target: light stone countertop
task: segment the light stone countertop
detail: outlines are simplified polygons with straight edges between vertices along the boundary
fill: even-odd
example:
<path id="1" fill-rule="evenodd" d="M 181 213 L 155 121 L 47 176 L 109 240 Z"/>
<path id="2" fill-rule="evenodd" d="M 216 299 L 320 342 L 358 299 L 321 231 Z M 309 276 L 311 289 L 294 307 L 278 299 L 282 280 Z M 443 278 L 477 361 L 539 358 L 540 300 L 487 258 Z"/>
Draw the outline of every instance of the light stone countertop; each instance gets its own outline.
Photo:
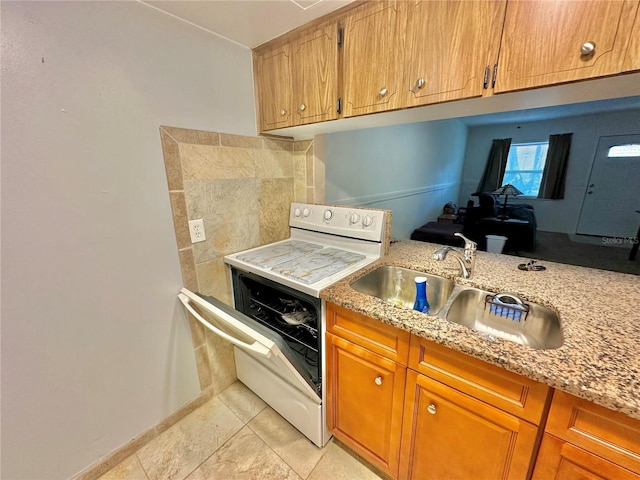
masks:
<path id="1" fill-rule="evenodd" d="M 432 261 L 432 253 L 443 245 L 406 240 L 391 244 L 388 255 L 320 292 L 320 298 L 475 357 L 640 420 L 640 277 L 632 275 L 542 261 L 537 261 L 548 268 L 544 271 L 520 271 L 516 266 L 528 260 L 518 257 L 478 251 L 472 279 L 459 278 L 459 264 L 450 256 L 444 261 Z M 559 315 L 565 342 L 559 349 L 538 350 L 501 339 L 491 339 L 470 329 L 435 316 L 423 314 L 355 291 L 349 286 L 353 281 L 382 265 L 390 265 L 422 271 L 455 279 L 455 283 L 495 292 L 510 292 L 554 310 Z"/>

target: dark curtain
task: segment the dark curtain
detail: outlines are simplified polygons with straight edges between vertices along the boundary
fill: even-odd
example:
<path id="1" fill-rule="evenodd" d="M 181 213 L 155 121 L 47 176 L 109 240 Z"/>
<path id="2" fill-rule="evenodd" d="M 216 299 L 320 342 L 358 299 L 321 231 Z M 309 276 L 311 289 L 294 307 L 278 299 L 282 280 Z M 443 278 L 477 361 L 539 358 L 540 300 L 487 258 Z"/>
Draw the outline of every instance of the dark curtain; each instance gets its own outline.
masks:
<path id="1" fill-rule="evenodd" d="M 564 133 L 566 134 L 549 135 L 549 146 L 540 188 L 538 198 L 551 199 L 564 199 L 566 175 L 571 143 L 572 133 Z"/>
<path id="2" fill-rule="evenodd" d="M 501 186 L 504 175 L 506 165 L 511 141 L 510 137 L 505 139 L 494 139 L 491 148 L 487 161 L 484 172 L 477 189 L 478 192 L 493 192 Z"/>

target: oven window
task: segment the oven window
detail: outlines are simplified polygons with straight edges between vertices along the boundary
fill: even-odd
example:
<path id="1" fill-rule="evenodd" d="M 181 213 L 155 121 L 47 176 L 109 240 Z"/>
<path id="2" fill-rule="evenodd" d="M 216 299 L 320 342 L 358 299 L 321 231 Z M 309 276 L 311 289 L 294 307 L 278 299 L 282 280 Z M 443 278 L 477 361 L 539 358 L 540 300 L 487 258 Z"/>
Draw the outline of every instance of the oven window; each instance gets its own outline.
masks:
<path id="1" fill-rule="evenodd" d="M 309 378 L 320 395 L 321 393 L 321 363 L 322 359 L 321 348 L 321 340 L 319 331 L 320 313 L 320 304 L 319 300 L 305 294 L 268 280 L 245 272 L 234 271 L 234 288 L 235 306 L 237 310 L 252 318 L 273 331 L 279 334 L 289 347 L 291 352 L 297 357 L 296 369 L 302 368 L 305 372 L 300 372 L 305 378 Z"/>

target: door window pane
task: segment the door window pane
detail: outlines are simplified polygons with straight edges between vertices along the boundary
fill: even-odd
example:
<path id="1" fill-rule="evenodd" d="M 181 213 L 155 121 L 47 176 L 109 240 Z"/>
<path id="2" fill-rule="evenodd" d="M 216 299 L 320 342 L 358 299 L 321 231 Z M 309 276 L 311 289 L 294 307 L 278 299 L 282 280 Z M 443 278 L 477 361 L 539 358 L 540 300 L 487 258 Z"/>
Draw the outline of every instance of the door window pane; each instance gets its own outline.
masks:
<path id="1" fill-rule="evenodd" d="M 608 158 L 619 158 L 636 157 L 640 157 L 640 144 L 627 144 L 625 145 L 617 145 L 610 148 L 608 154 Z"/>

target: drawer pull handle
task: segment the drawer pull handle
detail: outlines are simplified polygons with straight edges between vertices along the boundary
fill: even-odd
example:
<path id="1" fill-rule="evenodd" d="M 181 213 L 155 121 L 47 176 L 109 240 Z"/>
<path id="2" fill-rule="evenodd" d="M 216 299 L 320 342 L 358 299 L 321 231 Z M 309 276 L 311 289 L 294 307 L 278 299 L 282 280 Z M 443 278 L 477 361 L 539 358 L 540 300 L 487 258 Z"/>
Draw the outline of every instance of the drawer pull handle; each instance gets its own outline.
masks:
<path id="1" fill-rule="evenodd" d="M 285 109 L 281 109 L 280 112 L 281 116 L 282 116 L 286 115 L 286 111 Z"/>
<path id="2" fill-rule="evenodd" d="M 382 385 L 383 381 L 382 382 L 382 378 L 383 377 L 379 376 L 377 377 L 376 377 L 374 381 L 376 385 Z"/>
<path id="3" fill-rule="evenodd" d="M 430 404 L 427 408 L 427 410 L 430 414 L 435 415 L 436 413 L 436 406 L 434 404 Z"/>

